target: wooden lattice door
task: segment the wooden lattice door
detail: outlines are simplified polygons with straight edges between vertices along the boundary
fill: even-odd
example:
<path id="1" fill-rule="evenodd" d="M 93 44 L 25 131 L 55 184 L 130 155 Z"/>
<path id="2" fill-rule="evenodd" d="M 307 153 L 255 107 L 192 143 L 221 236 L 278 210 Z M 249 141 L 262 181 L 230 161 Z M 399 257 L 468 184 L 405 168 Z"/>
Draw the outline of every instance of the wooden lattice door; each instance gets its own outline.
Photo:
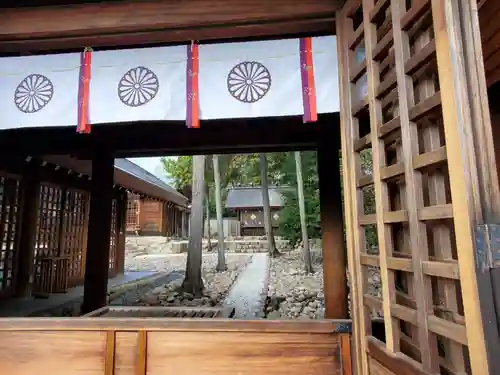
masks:
<path id="1" fill-rule="evenodd" d="M 65 190 L 58 186 L 43 183 L 40 188 L 40 201 L 34 259 L 33 290 L 33 295 L 38 296 L 46 296 L 52 293 L 62 292 L 66 292 L 68 287 L 68 279 L 69 257 L 61 253 L 61 250 L 64 245 L 64 208 L 67 196 Z"/>
<path id="2" fill-rule="evenodd" d="M 465 0 L 351 0 L 337 17 L 337 29 L 341 96 L 342 144 L 348 246 L 358 374 L 418 373 L 423 374 L 489 374 L 484 330 L 479 304 L 476 264 L 474 258 L 474 224 L 480 222 L 480 212 L 485 201 L 498 199 L 498 186 L 494 186 L 485 163 L 481 172 L 475 169 L 483 160 L 475 155 L 474 145 L 486 156 L 492 149 L 491 139 L 486 137 L 490 119 L 484 114 L 485 84 L 480 68 L 478 46 L 473 44 L 475 3 Z M 384 317 L 385 335 L 372 336 L 372 319 L 376 316 Z M 491 184 L 488 191 L 480 189 L 486 180 Z"/>
<path id="3" fill-rule="evenodd" d="M 83 267 L 83 252 L 85 245 L 86 237 L 86 229 L 88 213 L 89 195 L 87 192 L 69 189 L 63 193 L 65 194 L 62 224 L 61 255 L 68 257 L 68 281 L 69 285 L 75 285 L 82 281 L 83 277 L 82 271 Z"/>
<path id="4" fill-rule="evenodd" d="M 19 238 L 19 233 L 20 203 L 19 199 L 20 195 L 20 184 L 18 180 L 12 177 L 0 176 L 0 297 L 11 297 L 15 292 L 17 271 L 18 257 L 17 251 Z"/>
<path id="5" fill-rule="evenodd" d="M 127 202 L 126 225 L 126 232 L 138 232 L 140 229 L 140 198 L 138 195 L 130 194 L 129 193 Z"/>

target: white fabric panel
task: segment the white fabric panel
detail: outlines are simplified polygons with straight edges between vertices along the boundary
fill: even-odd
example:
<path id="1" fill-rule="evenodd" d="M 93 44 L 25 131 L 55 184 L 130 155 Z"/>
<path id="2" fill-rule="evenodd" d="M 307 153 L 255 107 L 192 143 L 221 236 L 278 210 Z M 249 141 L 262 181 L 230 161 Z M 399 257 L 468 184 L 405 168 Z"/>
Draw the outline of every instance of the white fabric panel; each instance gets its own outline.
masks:
<path id="1" fill-rule="evenodd" d="M 303 115 L 299 42 L 298 38 L 285 40 L 199 45 L 199 87 L 200 119 L 238 118 L 272 116 Z M 89 113 L 91 124 L 157 120 L 186 120 L 186 73 L 187 55 L 186 46 L 164 47 L 92 52 Z M 80 53 L 71 54 L 5 58 L 0 58 L 0 129 L 45 126 L 77 126 Z M 337 112 L 339 108 L 338 75 L 336 40 L 334 36 L 313 38 L 313 56 L 318 113 Z"/>
<path id="2" fill-rule="evenodd" d="M 106 123 L 148 120 L 184 120 L 186 116 L 186 46 L 176 46 L 174 47 L 146 48 L 127 50 L 94 52 L 92 56 L 92 75 L 90 87 L 90 123 Z"/>
<path id="3" fill-rule="evenodd" d="M 203 45 L 199 47 L 200 68 L 199 72 L 200 98 L 200 119 L 237 118 L 294 115 L 303 114 L 299 46 L 299 39 Z M 240 63 L 246 63 L 243 69 L 248 68 L 247 72 L 237 71 L 232 80 L 227 80 L 231 70 Z M 248 85 L 254 87 L 256 96 L 249 102 L 241 101 L 249 89 Z M 228 86 L 234 87 L 239 100 L 230 93 Z M 253 78 L 257 78 L 253 86 L 251 82 Z M 269 90 L 262 96 L 261 95 L 266 88 Z M 246 78 L 250 84 L 245 86 Z M 265 72 L 260 64 L 269 72 Z"/>
<path id="4" fill-rule="evenodd" d="M 315 78 L 315 83 L 317 102 L 317 113 L 327 113 L 338 112 L 340 107 L 339 100 L 339 85 L 336 36 L 327 36 L 325 37 L 316 37 L 312 39 L 314 72 Z"/>
<path id="5" fill-rule="evenodd" d="M 0 58 L 0 129 L 28 127 L 57 126 L 76 126 L 78 114 L 78 96 L 80 61 L 80 54 L 66 54 L 39 56 Z"/>

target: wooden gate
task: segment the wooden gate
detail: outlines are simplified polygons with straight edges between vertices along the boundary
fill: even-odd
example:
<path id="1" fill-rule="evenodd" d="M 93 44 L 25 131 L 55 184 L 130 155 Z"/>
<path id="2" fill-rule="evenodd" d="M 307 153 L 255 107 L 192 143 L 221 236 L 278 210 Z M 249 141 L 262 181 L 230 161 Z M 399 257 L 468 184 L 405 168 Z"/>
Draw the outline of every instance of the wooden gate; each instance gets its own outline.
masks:
<path id="1" fill-rule="evenodd" d="M 480 292 L 490 288 L 484 269 L 474 251 L 477 225 L 498 221 L 500 195 L 495 164 L 477 17 L 477 4 L 469 0 L 349 0 L 336 18 L 341 98 L 342 144 L 349 264 L 351 274 L 356 350 L 355 357 L 360 374 L 497 374 L 494 351 L 498 349 L 498 333 L 495 318 L 486 316 L 492 307 L 492 294 L 480 298 Z M 385 335 L 372 336 L 371 319 L 375 315 L 384 316 Z"/>

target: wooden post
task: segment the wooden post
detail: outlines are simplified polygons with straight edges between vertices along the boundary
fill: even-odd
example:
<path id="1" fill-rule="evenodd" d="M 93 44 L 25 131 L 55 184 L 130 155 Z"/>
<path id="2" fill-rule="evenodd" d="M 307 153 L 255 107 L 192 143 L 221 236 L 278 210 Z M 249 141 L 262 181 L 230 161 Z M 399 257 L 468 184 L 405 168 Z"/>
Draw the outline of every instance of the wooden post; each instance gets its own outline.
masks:
<path id="1" fill-rule="evenodd" d="M 100 150 L 96 150 L 92 160 L 92 176 L 89 221 L 84 288 L 84 294 L 82 308 L 82 313 L 84 314 L 105 306 L 107 302 L 107 291 L 109 260 L 112 206 L 113 188 L 114 160 L 113 156 L 110 151 Z"/>
<path id="2" fill-rule="evenodd" d="M 318 169 L 320 193 L 320 211 L 322 231 L 323 261 L 325 305 L 325 319 L 341 319 L 348 318 L 347 286 L 346 273 L 347 264 L 346 259 L 346 251 L 344 243 L 344 234 L 341 185 L 340 164 L 338 148 L 329 143 L 328 137 L 318 146 Z"/>
<path id="3" fill-rule="evenodd" d="M 80 280 L 83 280 L 85 275 L 87 248 L 88 234 L 89 214 L 90 198 L 90 194 L 86 194 L 86 198 L 84 210 L 83 232 L 82 236 L 83 236 L 81 253 L 82 252 L 81 264 L 80 275 Z"/>
<path id="4" fill-rule="evenodd" d="M 22 177 L 21 204 L 21 233 L 19 245 L 18 271 L 17 278 L 16 294 L 20 297 L 31 295 L 31 281 L 33 270 L 37 229 L 37 222 L 39 213 L 40 195 L 40 166 L 34 160 L 25 165 Z"/>
<path id="5" fill-rule="evenodd" d="M 124 274 L 125 261 L 126 233 L 126 225 L 128 202 L 127 193 L 121 193 L 117 201 L 118 218 L 117 227 L 117 237 L 116 260 L 115 258 L 116 266 L 116 274 L 119 275 Z"/>

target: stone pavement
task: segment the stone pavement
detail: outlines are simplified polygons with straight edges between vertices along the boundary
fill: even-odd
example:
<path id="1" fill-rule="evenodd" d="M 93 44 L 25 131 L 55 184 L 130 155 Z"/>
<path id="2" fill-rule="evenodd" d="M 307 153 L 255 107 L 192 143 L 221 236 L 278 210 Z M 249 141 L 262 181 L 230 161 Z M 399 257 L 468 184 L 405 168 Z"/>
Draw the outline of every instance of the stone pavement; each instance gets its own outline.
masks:
<path id="1" fill-rule="evenodd" d="M 235 308 L 234 319 L 257 319 L 263 317 L 263 309 L 268 290 L 269 274 L 269 269 L 270 261 L 267 253 L 257 253 L 252 256 L 252 260 L 247 266 L 245 270 L 240 274 L 235 283 L 229 292 L 224 304 L 226 306 Z"/>

